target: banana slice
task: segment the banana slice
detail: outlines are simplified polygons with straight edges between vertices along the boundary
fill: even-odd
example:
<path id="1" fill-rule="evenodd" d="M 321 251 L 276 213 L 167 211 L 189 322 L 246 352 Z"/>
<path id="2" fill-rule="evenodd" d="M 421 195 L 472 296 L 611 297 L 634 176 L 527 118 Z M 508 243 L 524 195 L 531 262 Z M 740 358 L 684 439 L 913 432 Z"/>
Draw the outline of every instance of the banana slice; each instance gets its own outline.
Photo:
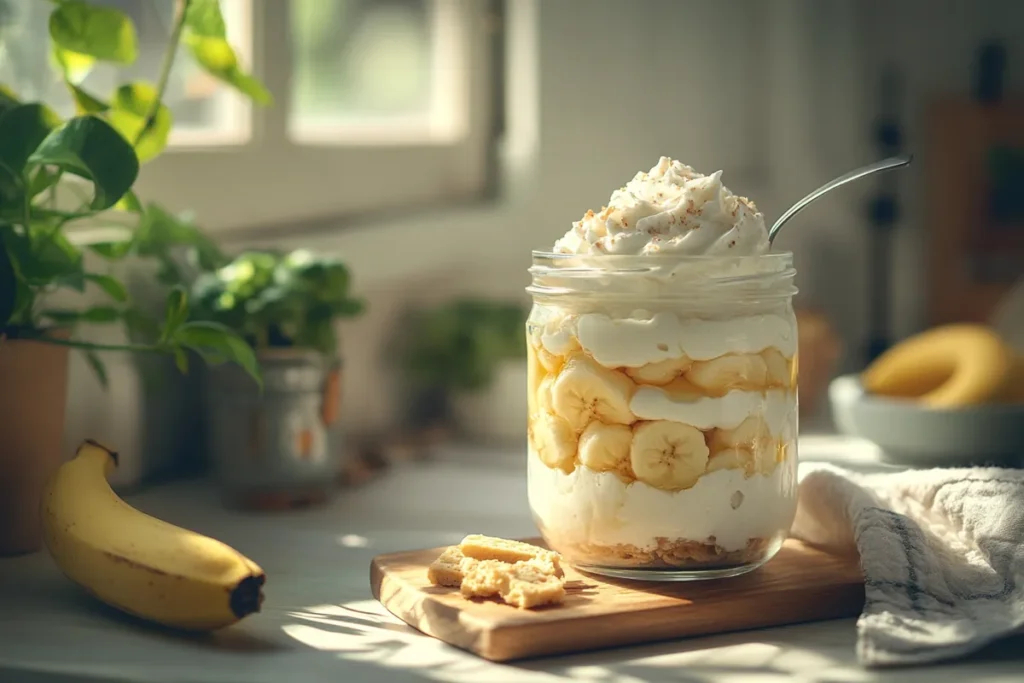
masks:
<path id="1" fill-rule="evenodd" d="M 549 352 L 543 346 L 539 346 L 536 351 L 539 362 L 546 372 L 553 374 L 557 373 L 564 366 L 565 358 L 561 356 L 557 356 Z"/>
<path id="2" fill-rule="evenodd" d="M 783 388 L 791 388 L 792 373 L 789 366 L 789 362 L 778 349 L 772 347 L 762 351 L 761 355 L 766 365 L 768 379 L 768 383 L 772 386 Z"/>
<path id="3" fill-rule="evenodd" d="M 663 490 L 676 491 L 692 487 L 704 471 L 708 463 L 709 451 L 702 432 L 691 426 L 669 421 L 644 422 L 635 428 L 630 451 L 630 461 L 637 479 L 649 485 Z"/>
<path id="4" fill-rule="evenodd" d="M 552 402 L 552 388 L 555 381 L 555 377 L 547 376 L 540 383 L 536 391 L 534 399 L 537 411 L 549 413 L 553 413 Z"/>
<path id="5" fill-rule="evenodd" d="M 656 386 L 662 386 L 670 383 L 690 368 L 693 361 L 684 355 L 678 358 L 672 358 L 638 367 L 626 368 L 625 373 L 638 383 Z"/>
<path id="6" fill-rule="evenodd" d="M 752 415 L 744 420 L 741 424 L 732 430 L 722 429 L 717 429 L 713 432 L 709 441 L 710 450 L 714 453 L 731 449 L 739 448 L 755 452 L 765 444 L 773 442 L 772 436 L 764 419 L 756 415 Z"/>
<path id="7" fill-rule="evenodd" d="M 527 392 L 528 414 L 533 416 L 538 410 L 537 397 L 540 386 L 546 376 L 544 369 L 540 363 L 537 350 L 532 344 L 527 344 Z"/>
<path id="8" fill-rule="evenodd" d="M 752 452 L 743 448 L 729 448 L 714 453 L 708 460 L 706 471 L 710 473 L 714 471 L 728 469 L 734 469 L 743 470 L 747 476 L 752 475 L 755 469 L 755 459 Z"/>
<path id="9" fill-rule="evenodd" d="M 631 424 L 635 419 L 629 406 L 635 387 L 632 381 L 619 372 L 604 368 L 585 356 L 576 356 L 569 360 L 554 382 L 551 392 L 551 402 L 555 413 L 566 420 L 578 434 L 594 419 L 610 424 Z"/>
<path id="10" fill-rule="evenodd" d="M 597 472 L 615 472 L 628 480 L 633 479 L 630 463 L 630 450 L 633 438 L 632 430 L 626 425 L 609 425 L 599 422 L 591 422 L 584 430 L 579 439 L 579 452 L 580 462 L 588 468 Z"/>
<path id="11" fill-rule="evenodd" d="M 567 473 L 572 473 L 577 450 L 577 440 L 575 432 L 565 420 L 555 415 L 548 413 L 541 413 L 530 420 L 528 428 L 528 438 L 539 458 L 547 466 L 553 469 L 560 469 Z"/>
<path id="12" fill-rule="evenodd" d="M 686 373 L 686 378 L 693 384 L 718 396 L 722 396 L 734 389 L 745 390 L 761 390 L 768 385 L 768 369 L 764 358 L 756 354 L 729 354 L 705 361 L 696 361 Z"/>

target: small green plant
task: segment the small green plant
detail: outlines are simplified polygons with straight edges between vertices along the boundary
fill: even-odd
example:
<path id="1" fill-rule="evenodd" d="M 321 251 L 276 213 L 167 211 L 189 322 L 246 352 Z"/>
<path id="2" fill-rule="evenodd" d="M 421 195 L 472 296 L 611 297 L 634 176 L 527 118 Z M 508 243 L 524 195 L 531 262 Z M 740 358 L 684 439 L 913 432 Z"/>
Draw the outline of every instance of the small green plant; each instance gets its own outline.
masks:
<path id="1" fill-rule="evenodd" d="M 73 98 L 76 114 L 64 120 L 44 102 L 22 102 L 11 88 L 0 84 L 0 339 L 30 339 L 82 349 L 103 382 L 105 375 L 97 351 L 136 351 L 174 354 L 183 370 L 187 367 L 187 350 L 195 351 L 208 362 L 236 362 L 258 381 L 260 373 L 251 347 L 229 327 L 212 321 L 190 320 L 186 289 L 172 286 L 161 321 L 157 322 L 131 305 L 124 283 L 109 274 L 86 270 L 85 249 L 110 262 L 133 256 L 153 257 L 161 262 L 163 281 L 170 283 L 180 280 L 169 254 L 173 247 L 186 247 L 197 262 L 212 266 L 224 257 L 186 217 L 174 215 L 154 203 L 145 203 L 132 191 L 141 165 L 158 156 L 166 146 L 173 123 L 172 112 L 162 101 L 180 43 L 185 45 L 198 66 L 260 104 L 270 104 L 270 95 L 258 81 L 242 70 L 228 41 L 218 0 L 180 0 L 156 82 L 130 81 L 105 94 L 86 92 L 82 80 L 98 62 L 127 66 L 135 61 L 138 51 L 136 30 L 130 18 L 116 8 L 77 0 L 51 0 L 54 7 L 48 19 L 52 64 Z M 126 344 L 98 344 L 74 337 L 77 323 L 125 323 L 143 342 Z M 100 288 L 110 303 L 78 309 L 56 309 L 46 306 L 47 296 L 62 288 L 83 292 L 91 285 Z M 65 231 L 74 224 L 129 226 L 124 239 L 83 245 L 71 241 Z"/>
<path id="2" fill-rule="evenodd" d="M 508 359 L 525 358 L 526 349 L 525 334 L 526 309 L 516 304 L 484 300 L 466 299 L 452 302 L 427 310 L 414 312 L 399 335 L 402 363 L 406 376 L 420 388 L 473 391 L 490 385 L 499 362 Z"/>
<path id="3" fill-rule="evenodd" d="M 191 288 L 196 318 L 232 329 L 257 350 L 294 347 L 316 350 L 328 356 L 335 355 L 338 346 L 336 323 L 339 319 L 357 316 L 364 311 L 364 302 L 350 295 L 350 274 L 346 265 L 337 259 L 317 257 L 304 249 L 285 254 L 267 251 L 247 251 L 213 271 L 201 274 Z"/>

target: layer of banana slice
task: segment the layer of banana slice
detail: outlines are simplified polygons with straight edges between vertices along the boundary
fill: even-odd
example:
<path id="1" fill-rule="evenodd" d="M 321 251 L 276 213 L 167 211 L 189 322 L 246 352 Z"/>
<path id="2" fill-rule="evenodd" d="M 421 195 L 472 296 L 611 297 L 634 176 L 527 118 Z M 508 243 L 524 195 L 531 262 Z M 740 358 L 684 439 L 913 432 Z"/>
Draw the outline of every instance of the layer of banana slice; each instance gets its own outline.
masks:
<path id="1" fill-rule="evenodd" d="M 706 471 L 709 473 L 720 470 L 729 469 L 736 469 L 743 470 L 747 476 L 752 475 L 755 471 L 756 466 L 754 454 L 750 451 L 744 448 L 728 448 L 714 453 L 708 460 Z"/>
<path id="2" fill-rule="evenodd" d="M 633 368 L 625 368 L 625 373 L 637 383 L 656 386 L 662 386 L 668 384 L 687 371 L 692 366 L 692 360 L 685 356 L 677 357 Z"/>
<path id="3" fill-rule="evenodd" d="M 568 474 L 574 470 L 577 451 L 577 438 L 575 430 L 561 417 L 547 412 L 543 412 L 532 417 L 529 422 L 528 429 L 528 437 L 530 443 L 540 459 L 545 465 L 553 469 L 559 469 Z"/>
<path id="4" fill-rule="evenodd" d="M 596 472 L 614 472 L 624 481 L 628 483 L 635 478 L 630 464 L 630 451 L 633 439 L 633 431 L 626 425 L 610 425 L 595 421 L 590 423 L 584 430 L 579 439 L 579 457 L 582 465 Z"/>
<path id="5" fill-rule="evenodd" d="M 554 412 L 552 404 L 552 390 L 555 380 L 555 376 L 546 376 L 540 383 L 535 393 L 535 403 L 539 412 L 546 412 L 550 413 Z"/>
<path id="6" fill-rule="evenodd" d="M 715 453 L 730 449 L 739 448 L 754 452 L 774 443 L 774 439 L 763 417 L 756 415 L 752 415 L 744 420 L 735 428 L 730 430 L 724 429 L 717 429 L 712 432 L 709 439 L 709 445 L 711 452 Z"/>
<path id="7" fill-rule="evenodd" d="M 695 361 L 685 375 L 688 381 L 712 395 L 723 396 L 731 390 L 741 390 L 758 391 L 764 389 L 768 384 L 768 368 L 764 357 L 758 354 L 727 354 L 713 359 L 702 361 Z"/>
<path id="8" fill-rule="evenodd" d="M 763 350 L 761 355 L 765 362 L 767 371 L 768 382 L 771 387 L 784 388 L 791 388 L 792 373 L 789 362 L 783 354 L 777 349 L 773 347 Z"/>
<path id="9" fill-rule="evenodd" d="M 635 387 L 628 377 L 618 372 L 604 368 L 586 356 L 578 355 L 570 358 L 553 383 L 551 391 L 551 404 L 556 414 L 565 419 L 578 434 L 592 421 L 599 420 L 608 424 L 630 424 L 636 419 L 629 406 Z"/>
<path id="10" fill-rule="evenodd" d="M 692 487 L 705 471 L 709 456 L 709 451 L 702 432 L 691 426 L 669 421 L 654 421 L 640 424 L 635 427 L 630 452 L 630 461 L 637 479 L 651 486 L 668 491 L 676 491 Z"/>
<path id="11" fill-rule="evenodd" d="M 565 362 L 565 358 L 561 356 L 557 356 L 546 350 L 542 345 L 536 348 L 537 358 L 541 365 L 547 373 L 554 374 L 558 372 L 563 366 Z"/>

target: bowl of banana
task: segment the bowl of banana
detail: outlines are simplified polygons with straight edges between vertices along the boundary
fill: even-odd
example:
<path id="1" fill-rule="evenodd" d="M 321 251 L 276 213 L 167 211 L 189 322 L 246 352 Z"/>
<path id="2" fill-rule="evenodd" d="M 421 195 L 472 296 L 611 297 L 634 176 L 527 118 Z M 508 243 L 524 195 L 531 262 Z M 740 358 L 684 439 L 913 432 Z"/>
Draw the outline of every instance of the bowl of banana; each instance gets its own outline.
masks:
<path id="1" fill-rule="evenodd" d="M 1009 346 L 993 329 L 980 325 L 957 324 L 937 327 L 914 336 L 889 349 L 860 374 L 836 377 L 828 388 L 837 430 L 875 443 L 887 461 L 915 467 L 953 467 L 982 465 L 1024 467 L 1024 357 Z"/>

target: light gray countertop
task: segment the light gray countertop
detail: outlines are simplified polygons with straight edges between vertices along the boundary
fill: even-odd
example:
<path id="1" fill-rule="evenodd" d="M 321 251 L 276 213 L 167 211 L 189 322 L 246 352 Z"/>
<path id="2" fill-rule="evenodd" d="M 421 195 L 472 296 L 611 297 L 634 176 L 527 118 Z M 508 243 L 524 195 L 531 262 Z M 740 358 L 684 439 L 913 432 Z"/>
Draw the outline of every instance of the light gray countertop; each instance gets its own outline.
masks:
<path id="1" fill-rule="evenodd" d="M 314 510 L 257 515 L 224 510 L 211 484 L 191 482 L 166 485 L 129 498 L 140 509 L 224 540 L 259 562 L 269 575 L 263 612 L 206 640 L 191 639 L 132 623 L 88 598 L 61 576 L 46 553 L 0 561 L 0 682 L 9 683 L 128 681 L 194 683 L 303 683 L 315 681 L 551 681 L 555 680 L 729 682 L 795 681 L 821 683 L 976 681 L 1020 681 L 1024 675 L 1024 639 L 1006 641 L 969 660 L 940 666 L 892 671 L 865 671 L 855 662 L 855 620 L 840 620 L 501 665 L 490 663 L 421 635 L 390 617 L 370 596 L 368 570 L 371 558 L 380 553 L 455 543 L 466 533 L 477 532 L 516 537 L 536 534 L 527 510 L 523 458 L 511 452 L 451 448 L 434 462 L 402 464 L 362 488 L 343 492 L 330 506 Z M 803 437 L 800 450 L 804 460 L 828 460 L 863 469 L 880 468 L 870 448 L 834 437 Z"/>

